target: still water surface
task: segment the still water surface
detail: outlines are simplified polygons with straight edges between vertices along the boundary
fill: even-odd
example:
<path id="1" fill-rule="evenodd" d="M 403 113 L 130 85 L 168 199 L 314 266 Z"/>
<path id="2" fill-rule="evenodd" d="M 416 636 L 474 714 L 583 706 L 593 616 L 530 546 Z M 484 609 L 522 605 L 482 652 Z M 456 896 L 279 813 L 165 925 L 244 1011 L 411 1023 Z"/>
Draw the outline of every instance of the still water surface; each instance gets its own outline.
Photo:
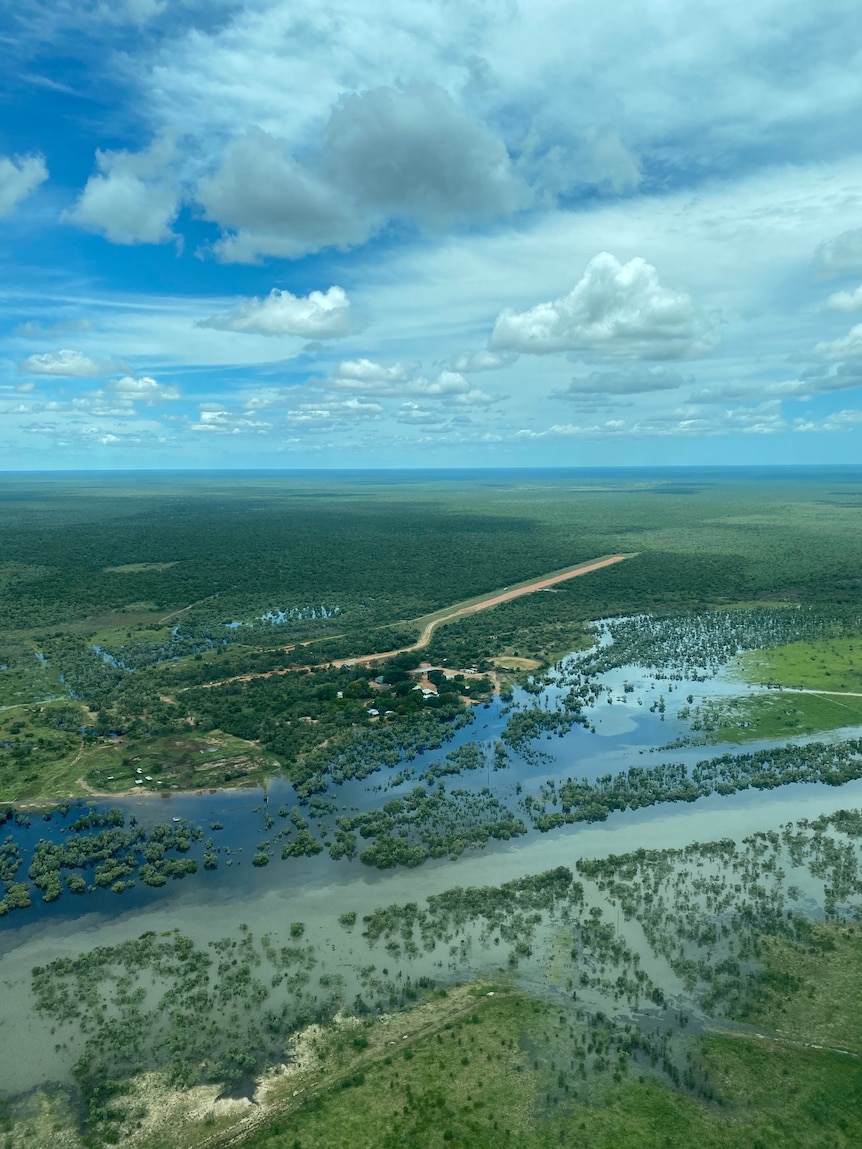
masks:
<path id="1" fill-rule="evenodd" d="M 135 797 L 124 804 L 145 827 L 179 817 L 201 825 L 219 846 L 230 846 L 233 865 L 227 866 L 221 853 L 217 871 L 204 871 L 156 890 L 140 883 L 120 896 L 103 889 L 79 899 L 65 892 L 58 901 L 0 919 L 0 1093 L 12 1094 L 49 1080 L 69 1080 L 70 1052 L 56 1050 L 49 1024 L 33 1013 L 29 988 L 31 967 L 132 938 L 147 930 L 180 929 L 200 945 L 234 933 L 245 922 L 256 937 L 268 932 L 284 944 L 291 922 L 301 921 L 328 968 L 343 973 L 349 994 L 357 986 L 356 967 L 369 958 L 359 925 L 352 935 L 337 926 L 337 915 L 352 909 L 360 918 L 379 906 L 421 900 L 456 886 L 494 885 L 561 865 L 573 867 L 578 859 L 645 848 L 679 847 L 724 836 L 739 840 L 755 830 L 862 804 L 862 780 L 841 787 L 795 784 L 769 791 L 756 790 L 611 814 L 604 823 L 565 826 L 543 835 L 534 831 L 516 840 L 489 843 L 485 851 L 427 863 L 417 870 L 376 871 L 355 860 L 333 862 L 325 851 L 314 858 L 274 859 L 266 868 L 252 868 L 251 857 L 261 840 L 272 837 L 283 823 L 267 829 L 266 816 L 297 803 L 290 784 L 279 778 L 263 789 Z M 573 776 L 590 778 L 660 761 L 694 762 L 737 747 L 699 746 L 670 751 L 661 749 L 688 729 L 675 716 L 686 694 L 714 697 L 718 692 L 740 692 L 740 684 L 721 681 L 667 685 L 629 668 L 604 676 L 614 702 L 599 701 L 589 714 L 596 732 L 577 726 L 567 736 L 537 741 L 554 759 L 537 767 L 517 758 L 506 771 L 478 770 L 447 780 L 448 785 L 478 790 L 487 785 L 494 795 L 513 803 L 519 782 L 525 792 L 535 792 L 541 783 Z M 340 808 L 371 809 L 417 784 L 415 778 L 389 790 L 387 782 L 397 768 L 343 785 L 327 797 Z M 506 709 L 498 699 L 477 710 L 474 723 L 441 750 L 419 755 L 411 765 L 416 775 L 464 741 L 497 739 L 507 723 Z M 459 973 L 487 973 L 501 964 L 501 953 L 475 944 L 462 957 Z M 11 834 L 22 842 L 48 836 L 62 841 L 62 819 L 44 822 L 37 814 L 30 829 L 12 825 Z M 411 976 L 442 976 L 438 953 L 410 961 Z M 664 721 L 648 707 L 663 692 L 668 703 Z M 558 691 L 550 687 L 539 702 L 552 709 Z M 518 692 L 514 702 L 531 706 L 534 699 Z M 623 695 L 622 680 L 637 686 L 633 694 Z M 860 736 L 856 727 L 831 737 Z M 224 830 L 208 831 L 212 821 L 223 822 Z"/>

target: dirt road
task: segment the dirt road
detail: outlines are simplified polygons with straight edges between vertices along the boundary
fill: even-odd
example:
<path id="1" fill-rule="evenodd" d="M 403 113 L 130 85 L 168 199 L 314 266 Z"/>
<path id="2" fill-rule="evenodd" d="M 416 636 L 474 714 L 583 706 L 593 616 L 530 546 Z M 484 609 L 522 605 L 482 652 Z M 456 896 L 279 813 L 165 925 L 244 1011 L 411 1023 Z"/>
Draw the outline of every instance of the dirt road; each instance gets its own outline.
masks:
<path id="1" fill-rule="evenodd" d="M 519 597 L 552 587 L 559 583 L 585 575 L 633 557 L 633 554 L 619 554 L 604 557 L 531 580 L 456 604 L 410 621 L 423 627 L 416 643 L 392 650 L 328 661 L 323 664 L 338 667 L 356 665 L 366 665 L 393 657 L 397 654 L 420 650 L 427 646 L 434 631 L 438 626 L 458 618 L 476 613 Z M 207 688 L 223 685 L 233 682 L 242 682 L 289 673 L 288 668 L 238 675 L 202 685 Z M 288 652 L 295 647 L 284 647 Z M 313 669 L 312 665 L 302 669 Z"/>
<path id="2" fill-rule="evenodd" d="M 549 588 L 557 584 L 615 564 L 633 556 L 628 553 L 609 556 L 518 584 L 463 603 L 454 605 L 412 621 L 424 624 L 419 638 L 415 643 L 395 650 L 333 661 L 332 665 L 339 666 L 376 661 L 390 658 L 397 654 L 422 649 L 427 646 L 436 627 L 460 617 L 468 616 L 534 592 Z"/>

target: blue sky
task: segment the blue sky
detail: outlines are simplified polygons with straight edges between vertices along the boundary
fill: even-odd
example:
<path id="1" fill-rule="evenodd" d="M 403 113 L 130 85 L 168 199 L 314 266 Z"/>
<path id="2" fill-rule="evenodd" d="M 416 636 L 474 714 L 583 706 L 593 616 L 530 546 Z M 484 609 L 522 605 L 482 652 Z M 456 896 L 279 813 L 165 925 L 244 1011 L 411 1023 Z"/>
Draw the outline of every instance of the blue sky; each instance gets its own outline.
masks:
<path id="1" fill-rule="evenodd" d="M 726 0 L 722 4 L 575 0 L 361 0 L 339 5 L 324 0 L 21 0 L 0 22 L 6 64 L 0 83 L 0 468 L 475 466 L 733 463 L 854 463 L 862 459 L 862 25 L 854 0 Z"/>

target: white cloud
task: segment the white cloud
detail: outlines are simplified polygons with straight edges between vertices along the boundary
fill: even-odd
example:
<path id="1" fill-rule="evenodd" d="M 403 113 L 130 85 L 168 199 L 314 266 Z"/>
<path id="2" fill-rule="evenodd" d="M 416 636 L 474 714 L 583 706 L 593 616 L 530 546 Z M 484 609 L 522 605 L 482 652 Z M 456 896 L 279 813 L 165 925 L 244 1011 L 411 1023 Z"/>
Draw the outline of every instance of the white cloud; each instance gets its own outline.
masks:
<path id="1" fill-rule="evenodd" d="M 164 428 L 156 422 L 141 421 L 131 424 L 125 421 L 121 422 L 93 411 L 84 411 L 60 418 L 20 423 L 17 429 L 26 435 L 45 440 L 54 448 L 80 448 L 89 453 L 95 445 L 112 446 L 120 444 L 124 447 L 141 447 L 149 451 L 168 442 Z"/>
<path id="2" fill-rule="evenodd" d="M 36 188 L 48 178 L 48 171 L 43 156 L 33 154 L 13 157 L 0 156 L 0 217 L 9 214 L 17 205 L 31 194 Z"/>
<path id="3" fill-rule="evenodd" d="M 514 438 L 528 440 L 554 438 L 662 438 L 718 436 L 734 433 L 766 435 L 786 430 L 787 424 L 782 414 L 780 402 L 776 400 L 761 403 L 754 407 L 729 408 L 723 411 L 705 410 L 694 404 L 686 404 L 672 410 L 628 419 L 615 418 L 591 424 L 555 424 L 540 432 L 530 428 L 519 429 Z"/>
<path id="4" fill-rule="evenodd" d="M 755 380 L 732 381 L 698 391 L 691 395 L 691 402 L 698 404 L 714 404 L 723 405 L 729 402 L 751 402 L 771 398 L 806 398 L 816 392 L 816 387 L 800 379 L 790 379 L 771 383 L 767 383 Z"/>
<path id="5" fill-rule="evenodd" d="M 160 384 L 152 378 L 147 376 L 136 378 L 129 376 L 124 377 L 108 386 L 106 390 L 129 402 L 144 401 L 151 405 L 154 401 L 170 401 L 177 400 L 181 397 L 179 389 L 170 385 Z"/>
<path id="6" fill-rule="evenodd" d="M 439 425 L 445 418 L 439 410 L 435 411 L 427 408 L 423 408 L 414 402 L 408 402 L 401 405 L 396 412 L 396 422 L 417 426 L 424 426 Z"/>
<path id="7" fill-rule="evenodd" d="M 842 312 L 850 312 L 862 309 L 862 284 L 851 291 L 842 291 L 834 293 L 829 296 L 826 306 L 830 309 Z"/>
<path id="8" fill-rule="evenodd" d="M 406 365 L 398 363 L 388 367 L 366 358 L 355 360 L 347 360 L 340 363 L 333 380 L 343 385 L 343 389 L 369 387 L 380 383 L 386 388 L 392 387 L 397 389 L 396 385 L 407 381 L 418 365 Z"/>
<path id="9" fill-rule="evenodd" d="M 466 374 L 497 370 L 511 366 L 517 359 L 517 355 L 510 353 L 498 353 L 486 349 L 475 352 L 466 353 L 459 356 L 452 362 L 451 366 L 454 371 Z"/>
<path id="10" fill-rule="evenodd" d="M 862 386 L 862 364 L 842 363 L 834 367 L 822 367 L 809 369 L 799 377 L 771 382 L 759 380 L 741 380 L 726 382 L 714 387 L 706 388 L 693 394 L 690 401 L 695 403 L 714 404 L 723 404 L 727 402 L 748 402 L 790 398 L 804 400 L 820 395 L 824 395 Z"/>
<path id="11" fill-rule="evenodd" d="M 543 431 L 538 431 L 528 428 L 521 429 L 514 435 L 515 439 L 528 440 L 561 437 L 593 437 L 609 435 L 632 434 L 631 430 L 620 420 L 608 420 L 603 423 L 589 424 L 555 424 Z"/>
<path id="12" fill-rule="evenodd" d="M 314 0 L 259 0 L 233 5 L 220 17 L 158 45 L 152 65 L 139 79 L 152 114 L 180 130 L 219 138 L 250 122 L 307 142 L 340 92 L 396 84 L 405 76 L 442 85 L 504 130 L 512 152 L 523 153 L 526 135 L 538 134 L 538 156 L 561 149 L 559 184 L 565 187 L 583 176 L 620 183 L 643 155 L 655 159 L 664 182 L 680 171 L 734 173 L 740 158 L 750 162 L 784 153 L 822 157 L 854 144 L 858 97 L 855 12 L 848 0 L 824 0 L 815 8 L 790 6 L 783 0 L 721 6 L 681 25 L 675 8 L 654 3 L 628 6 L 622 21 L 618 8 L 591 9 L 586 21 L 582 5 L 540 0 L 528 5 L 499 0 L 442 6 L 434 0 L 414 0 L 410 5 L 340 5 Z"/>
<path id="13" fill-rule="evenodd" d="M 57 351 L 31 355 L 18 364 L 19 370 L 31 374 L 66 377 L 95 378 L 111 374 L 123 369 L 125 365 L 119 360 L 98 362 L 78 351 L 66 349 Z"/>
<path id="14" fill-rule="evenodd" d="M 655 268 L 639 257 L 622 264 L 607 251 L 591 259 L 582 278 L 568 294 L 519 313 L 508 307 L 498 316 L 490 341 L 490 349 L 542 355 L 564 351 L 586 352 L 609 360 L 644 359 L 681 359 L 704 355 L 715 346 L 715 337 L 698 315 L 688 294 L 662 287 Z"/>
<path id="15" fill-rule="evenodd" d="M 77 427 L 82 416 L 116 420 L 111 425 L 111 430 L 118 433 L 129 419 L 140 422 L 137 407 L 140 403 L 152 408 L 158 403 L 176 400 L 181 397 L 178 387 L 162 384 L 147 376 L 138 377 L 124 376 L 96 390 L 67 394 L 66 388 L 46 398 L 31 396 L 17 406 L 17 413 L 51 413 L 66 421 L 69 427 Z M 33 385 L 29 384 L 14 389 L 27 395 L 33 391 Z M 160 424 L 151 421 L 148 425 L 152 428 Z"/>
<path id="16" fill-rule="evenodd" d="M 142 243 L 158 244 L 177 239 L 171 228 L 178 212 L 180 198 L 176 183 L 168 168 L 174 153 L 174 146 L 169 140 L 157 140 L 148 150 L 137 153 L 125 151 L 96 151 L 96 162 L 99 173 L 90 177 L 74 206 L 62 213 L 61 219 L 91 232 L 104 235 L 112 243 L 127 245 Z"/>
<path id="17" fill-rule="evenodd" d="M 832 413 L 821 420 L 814 420 L 796 419 L 793 430 L 800 432 L 825 432 L 830 433 L 851 430 L 858 426 L 862 425 L 862 410 L 850 409 L 846 409 Z"/>
<path id="18" fill-rule="evenodd" d="M 259 411 L 281 407 L 285 405 L 289 398 L 295 395 L 295 388 L 268 387 L 258 390 L 251 394 L 247 394 L 243 402 L 243 408 L 248 411 Z"/>
<path id="19" fill-rule="evenodd" d="M 193 422 L 188 425 L 190 432 L 223 435 L 267 435 L 273 426 L 269 423 L 252 419 L 215 404 L 200 404 L 199 409 L 199 418 L 197 422 Z"/>
<path id="20" fill-rule="evenodd" d="M 825 275 L 840 275 L 862 271 L 862 227 L 845 231 L 834 237 L 821 243 L 815 251 L 815 263 L 819 271 Z"/>
<path id="21" fill-rule="evenodd" d="M 337 410 L 341 412 L 348 413 L 357 417 L 364 417 L 377 415 L 383 412 L 382 406 L 376 403 L 364 401 L 357 398 L 351 398 L 338 405 Z"/>
<path id="22" fill-rule="evenodd" d="M 812 276 L 812 251 L 821 240 L 832 269 L 845 267 L 862 217 L 862 158 L 847 144 L 858 78 L 841 46 L 852 20 L 847 0 L 793 13 L 779 0 L 726 7 L 674 37 L 672 10 L 595 11 L 585 26 L 580 8 L 549 0 L 523 5 L 494 0 L 460 6 L 423 0 L 399 9 L 334 7 L 329 0 L 254 0 L 207 9 L 180 0 L 148 34 L 85 44 L 93 72 L 125 70 L 129 108 L 118 103 L 112 131 L 123 130 L 129 109 L 146 107 L 148 131 L 182 140 L 182 154 L 137 179 L 146 184 L 171 169 L 189 195 L 199 186 L 212 226 L 182 215 L 175 229 L 214 238 L 222 258 L 249 259 L 380 239 L 369 252 L 312 260 L 295 280 L 214 269 L 211 299 L 191 298 L 189 277 L 180 275 L 173 294 L 153 295 L 151 278 L 137 292 L 97 291 L 74 268 L 43 282 L 44 299 L 3 305 L 9 324 L 90 314 L 96 327 L 86 339 L 56 330 L 18 332 L 43 343 L 7 343 L 7 360 L 41 349 L 75 346 L 96 366 L 121 349 L 136 370 L 224 400 L 222 418 L 194 421 L 214 425 L 239 417 L 272 420 L 281 435 L 288 409 L 303 419 L 350 419 L 336 403 L 380 401 L 380 422 L 369 423 L 365 459 L 389 459 L 386 433 L 404 401 L 432 426 L 512 392 L 476 421 L 508 440 L 515 428 L 623 426 L 672 435 L 712 434 L 727 410 L 780 399 L 790 420 L 809 397 L 817 420 L 860 380 L 832 343 L 862 311 L 834 324 L 862 275 L 817 285 Z M 677 356 L 713 334 L 701 319 L 694 337 L 639 332 L 636 320 L 655 320 L 648 306 L 625 327 L 614 304 L 574 326 L 575 348 L 539 359 L 499 348 L 479 351 L 504 306 L 523 320 L 540 301 L 567 301 L 576 277 L 600 251 L 612 251 L 624 269 L 636 255 L 658 270 L 657 282 L 722 320 L 722 355 L 696 366 L 697 381 L 674 391 L 671 376 L 649 374 L 650 360 Z M 222 316 L 277 284 L 301 293 L 343 283 L 355 308 L 376 318 L 367 340 L 338 344 L 341 359 L 370 369 L 338 369 L 338 354 L 287 362 L 307 336 L 238 335 Z M 454 184 L 438 164 L 426 179 L 415 148 L 439 138 L 419 92 L 437 91 L 444 120 L 502 157 L 502 182 L 463 164 Z M 519 180 L 535 187 L 539 198 L 513 223 L 484 210 L 514 192 Z M 540 442 L 519 459 L 538 463 L 553 455 Z M 822 374 L 801 371 L 819 340 Z M 385 172 L 381 135 L 398 162 Z M 102 402 L 118 410 L 121 397 L 106 387 Z M 693 391 L 687 410 L 661 414 Z M 34 374 L 38 392 L 62 392 Z M 404 422 L 402 443 L 422 432 Z M 111 147 L 138 148 L 122 135 Z M 449 236 L 416 235 L 445 227 Z M 444 365 L 456 382 L 436 378 Z"/>
<path id="23" fill-rule="evenodd" d="M 500 400 L 498 396 L 497 398 L 478 388 L 471 388 L 470 390 L 456 395 L 453 402 L 458 405 L 487 407 Z"/>
<path id="24" fill-rule="evenodd" d="M 323 432 L 331 432 L 347 429 L 359 422 L 379 419 L 385 410 L 380 404 L 356 398 L 345 400 L 318 404 L 310 403 L 302 403 L 286 414 L 287 425 L 293 430 L 316 433 Z"/>
<path id="25" fill-rule="evenodd" d="M 126 376 L 97 390 L 82 393 L 64 401 L 54 399 L 31 405 L 31 410 L 50 411 L 86 411 L 96 415 L 126 418 L 137 416 L 135 403 L 143 403 L 151 407 L 156 403 L 178 400 L 181 396 L 179 389 L 173 386 L 160 384 L 150 377 L 135 378 Z"/>
<path id="26" fill-rule="evenodd" d="M 566 388 L 553 392 L 554 397 L 581 401 L 597 396 L 611 396 L 640 394 L 677 389 L 685 383 L 686 379 L 678 372 L 658 366 L 615 370 L 608 372 L 593 372 L 586 376 L 573 378 Z"/>
<path id="27" fill-rule="evenodd" d="M 458 372 L 444 370 L 438 374 L 434 380 L 428 380 L 421 377 L 411 380 L 408 384 L 409 393 L 430 396 L 465 395 L 473 390 L 463 375 Z"/>
<path id="28" fill-rule="evenodd" d="M 489 398 L 482 392 L 472 388 L 463 374 L 444 369 L 433 379 L 413 374 L 413 370 L 401 364 L 396 364 L 388 368 L 369 360 L 343 361 L 334 375 L 325 380 L 325 388 L 334 391 L 344 391 L 367 395 L 400 397 L 419 396 L 438 398 L 473 395 L 484 400 Z"/>
<path id="29" fill-rule="evenodd" d="M 246 300 L 224 315 L 211 317 L 198 323 L 199 327 L 235 332 L 273 336 L 289 335 L 318 340 L 340 338 L 357 331 L 358 326 L 351 309 L 351 303 L 345 291 L 340 286 L 332 286 L 325 292 L 313 291 L 307 296 L 298 297 L 285 290 L 273 289 L 268 297 Z"/>
<path id="30" fill-rule="evenodd" d="M 820 342 L 815 347 L 815 354 L 832 361 L 862 358 L 862 323 L 854 326 L 847 335 L 831 341 Z"/>
<path id="31" fill-rule="evenodd" d="M 134 404 L 127 398 L 110 393 L 106 388 L 76 396 L 67 402 L 52 401 L 38 405 L 34 409 L 44 411 L 72 411 L 76 413 L 85 412 L 92 416 L 134 419 L 138 416 Z"/>

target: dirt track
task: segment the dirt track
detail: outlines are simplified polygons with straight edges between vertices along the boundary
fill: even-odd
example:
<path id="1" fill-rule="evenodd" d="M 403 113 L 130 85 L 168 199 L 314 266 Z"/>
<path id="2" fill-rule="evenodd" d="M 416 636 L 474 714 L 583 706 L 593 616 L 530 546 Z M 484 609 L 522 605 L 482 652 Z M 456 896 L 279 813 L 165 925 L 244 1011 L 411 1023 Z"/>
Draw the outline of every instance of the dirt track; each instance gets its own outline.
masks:
<path id="1" fill-rule="evenodd" d="M 502 590 L 464 604 L 457 604 L 438 612 L 426 622 L 418 640 L 413 644 L 396 650 L 332 661 L 332 665 L 339 666 L 376 661 L 390 658 L 397 654 L 421 649 L 427 646 L 436 627 L 460 617 L 471 615 L 492 607 L 623 561 L 633 556 L 627 554 L 619 554 L 606 557 Z"/>
<path id="2" fill-rule="evenodd" d="M 387 651 L 328 661 L 323 664 L 338 667 L 361 664 L 366 665 L 393 657 L 398 654 L 422 649 L 427 646 L 436 627 L 457 618 L 473 614 L 503 603 L 623 561 L 634 556 L 630 554 L 619 554 L 605 557 L 513 586 L 464 603 L 457 604 L 411 621 L 424 623 L 419 639 L 411 645 Z M 239 675 L 202 685 L 209 688 L 234 682 L 281 675 L 289 672 L 284 669 Z M 285 651 L 296 648 L 286 646 Z"/>

